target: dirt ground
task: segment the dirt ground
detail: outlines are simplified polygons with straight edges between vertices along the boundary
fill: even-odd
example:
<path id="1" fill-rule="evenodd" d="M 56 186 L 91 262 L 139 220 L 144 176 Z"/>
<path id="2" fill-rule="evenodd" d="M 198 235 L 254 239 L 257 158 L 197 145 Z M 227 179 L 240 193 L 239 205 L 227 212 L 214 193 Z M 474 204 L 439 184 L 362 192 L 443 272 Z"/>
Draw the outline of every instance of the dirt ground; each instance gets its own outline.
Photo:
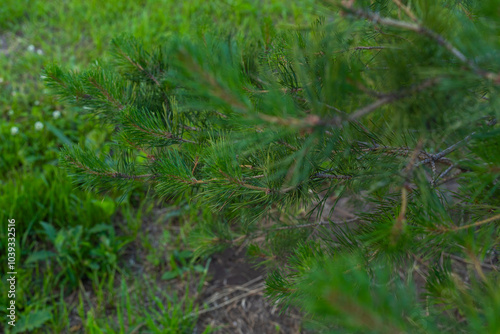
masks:
<path id="1" fill-rule="evenodd" d="M 230 248 L 221 253 L 211 255 L 207 278 L 200 294 L 196 299 L 199 306 L 198 313 L 198 321 L 193 334 L 202 333 L 208 327 L 216 330 L 212 333 L 223 334 L 265 334 L 269 333 L 282 334 L 310 333 L 302 328 L 302 317 L 298 311 L 292 308 L 283 313 L 278 306 L 271 303 L 264 294 L 266 274 L 263 268 L 259 267 L 245 255 L 245 249 L 239 248 Z M 154 210 L 151 216 L 144 219 L 141 233 L 150 236 L 151 245 L 156 248 L 162 248 L 160 237 L 166 228 L 173 234 L 179 233 L 180 223 L 176 218 L 167 222 L 157 217 L 163 217 L 165 209 L 158 208 Z M 140 250 L 142 246 L 138 240 L 129 245 L 123 255 L 125 263 L 133 272 L 155 276 L 158 269 L 148 265 L 144 252 Z M 190 291 L 195 291 L 196 282 L 190 282 L 157 280 L 153 283 L 163 287 L 178 285 L 177 289 L 181 295 L 186 287 L 186 283 L 190 285 Z"/>
<path id="2" fill-rule="evenodd" d="M 264 289 L 265 273 L 248 262 L 243 253 L 235 249 L 228 249 L 222 253 L 213 255 L 209 270 L 210 281 L 203 294 L 202 299 L 209 308 L 202 311 L 198 323 L 200 329 L 199 333 L 209 325 L 213 328 L 218 328 L 215 333 L 226 334 L 231 334 L 235 333 L 242 334 L 260 333 L 264 334 L 271 333 L 275 334 L 282 333 L 306 333 L 301 327 L 301 317 L 297 310 L 292 309 L 283 314 L 278 307 L 270 303 L 264 295 Z"/>

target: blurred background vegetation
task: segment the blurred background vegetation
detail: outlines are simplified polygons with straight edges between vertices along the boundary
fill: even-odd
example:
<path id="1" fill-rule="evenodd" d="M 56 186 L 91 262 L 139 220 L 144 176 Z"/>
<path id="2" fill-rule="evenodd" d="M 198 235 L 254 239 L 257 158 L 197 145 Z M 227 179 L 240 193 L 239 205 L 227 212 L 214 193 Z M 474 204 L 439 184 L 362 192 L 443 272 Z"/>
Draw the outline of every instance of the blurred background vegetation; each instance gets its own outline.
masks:
<path id="1" fill-rule="evenodd" d="M 190 229 L 193 213 L 187 204 L 173 206 L 150 201 L 144 189 L 138 188 L 126 198 L 119 198 L 117 194 L 97 195 L 76 190 L 70 178 L 58 167 L 57 154 L 63 144 L 86 142 L 100 150 L 111 132 L 82 115 L 78 109 L 64 106 L 48 95 L 39 75 L 45 64 L 55 62 L 76 72 L 97 59 L 106 59 L 111 38 L 127 33 L 138 38 L 148 47 L 160 44 L 173 35 L 202 36 L 210 29 L 219 29 L 246 43 L 265 41 L 282 28 L 291 25 L 309 25 L 312 19 L 312 0 L 279 1 L 275 0 L 245 1 L 241 0 L 211 1 L 196 0 L 183 2 L 168 0 L 133 1 L 61 0 L 3 0 L 0 9 L 0 247 L 5 250 L 7 219 L 16 219 L 17 264 L 17 282 L 16 301 L 18 321 L 14 332 L 51 333 L 67 332 L 102 333 L 168 333 L 193 332 L 196 327 L 196 317 L 184 317 L 198 308 L 196 296 L 202 287 L 207 273 L 207 264 L 194 264 L 190 259 L 192 253 L 186 243 L 186 232 Z M 6 252 L 1 251 L 0 262 L 7 264 Z M 0 305 L 6 305 L 7 295 L 1 294 Z M 152 233 L 157 225 L 162 225 L 161 233 Z M 169 283 L 158 288 L 157 279 Z M 6 310 L 2 307 L 0 317 L 5 320 Z M 211 332 L 210 327 L 196 332 Z M 2 268 L 2 281 L 6 278 Z"/>

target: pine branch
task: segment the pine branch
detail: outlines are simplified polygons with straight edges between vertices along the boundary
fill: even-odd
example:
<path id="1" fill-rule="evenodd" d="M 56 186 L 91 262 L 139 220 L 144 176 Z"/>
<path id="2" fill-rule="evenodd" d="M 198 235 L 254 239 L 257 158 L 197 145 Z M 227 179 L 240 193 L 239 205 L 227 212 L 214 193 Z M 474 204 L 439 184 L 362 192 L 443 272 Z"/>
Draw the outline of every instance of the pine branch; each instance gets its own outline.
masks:
<path id="1" fill-rule="evenodd" d="M 65 158 L 67 162 L 71 165 L 84 172 L 85 173 L 98 176 L 115 177 L 116 172 L 106 172 L 94 170 L 88 167 L 83 165 L 71 157 L 67 155 L 66 154 Z"/>
<path id="2" fill-rule="evenodd" d="M 367 133 L 370 132 L 361 124 L 356 120 L 360 118 L 384 105 L 409 97 L 438 83 L 441 78 L 432 78 L 424 81 L 409 88 L 389 93 L 377 93 L 371 92 L 369 93 L 379 98 L 374 102 L 359 109 L 349 114 L 340 110 L 339 109 L 325 104 L 327 108 L 334 110 L 344 115 L 348 115 L 346 120 L 353 122 L 359 126 Z M 262 114 L 258 114 L 259 118 L 272 123 L 275 123 L 286 126 L 303 127 L 311 127 L 328 125 L 331 126 L 337 126 L 341 125 L 341 117 L 336 117 L 328 119 L 322 119 L 315 115 L 309 115 L 306 117 L 301 119 L 289 117 L 285 119 L 280 117 Z"/>
<path id="3" fill-rule="evenodd" d="M 474 132 L 469 135 L 463 139 L 447 148 L 444 150 L 436 154 L 428 154 L 429 157 L 423 160 L 416 163 L 415 166 L 416 167 L 423 164 L 436 161 L 445 161 L 444 157 L 458 148 L 463 144 L 468 142 L 472 137 L 475 133 L 476 132 Z"/>
<path id="4" fill-rule="evenodd" d="M 466 229 L 483 225 L 489 223 L 499 220 L 500 220 L 500 214 L 483 220 L 472 224 L 454 227 L 447 229 L 444 230 L 446 231 L 456 231 Z"/>
<path id="5" fill-rule="evenodd" d="M 193 72 L 198 74 L 201 79 L 206 83 L 206 87 L 209 87 L 209 93 L 213 96 L 223 101 L 229 105 L 233 108 L 238 109 L 242 111 L 247 111 L 248 107 L 243 103 L 231 92 L 227 88 L 222 86 L 217 79 L 210 73 L 204 69 L 202 67 L 191 55 L 181 50 L 180 57 L 183 63 Z M 228 117 L 226 115 L 220 114 L 224 118 Z M 220 113 L 217 110 L 216 113 Z"/>
<path id="6" fill-rule="evenodd" d="M 139 63 L 135 61 L 120 48 L 118 47 L 117 49 L 120 54 L 133 66 L 143 73 L 148 77 L 161 89 L 161 85 L 157 78 L 154 75 L 148 71 Z"/>
<path id="7" fill-rule="evenodd" d="M 448 253 L 444 253 L 444 255 L 449 257 L 457 261 L 461 262 L 465 264 L 474 264 L 474 263 L 456 255 Z M 480 266 L 486 269 L 492 270 L 499 271 L 499 270 L 498 266 L 496 266 L 484 263 L 480 263 Z"/>
<path id="8" fill-rule="evenodd" d="M 398 7 L 398 8 L 403 10 L 414 22 L 418 22 L 418 20 L 414 13 L 411 11 L 409 7 L 402 4 L 400 0 L 392 0 Z"/>
<path id="9" fill-rule="evenodd" d="M 71 157 L 66 154 L 65 158 L 68 164 L 73 166 L 77 169 L 83 172 L 94 176 L 114 178 L 117 179 L 136 180 L 148 178 L 153 179 L 158 177 L 160 175 L 156 174 L 130 175 L 116 171 L 102 171 L 91 169 L 91 168 L 80 163 Z"/>
<path id="10" fill-rule="evenodd" d="M 317 173 L 312 176 L 315 178 L 333 179 L 342 179 L 347 180 L 352 178 L 352 176 L 344 175 L 338 175 L 322 173 Z"/>
<path id="11" fill-rule="evenodd" d="M 298 150 L 297 148 L 282 140 L 278 140 L 280 141 L 277 141 L 277 143 L 288 148 L 293 151 L 297 151 Z"/>
<path id="12" fill-rule="evenodd" d="M 309 115 L 302 119 L 298 118 L 289 117 L 285 118 L 277 116 L 273 116 L 261 113 L 260 112 L 257 116 L 261 119 L 267 122 L 280 125 L 300 128 L 307 127 L 313 127 L 322 124 L 320 117 L 316 115 Z"/>
<path id="13" fill-rule="evenodd" d="M 250 184 L 244 183 L 244 182 L 237 179 L 233 178 L 225 173 L 221 170 L 219 168 L 219 172 L 226 177 L 226 179 L 228 182 L 237 184 L 248 189 L 262 191 L 266 193 L 267 194 L 269 194 L 274 191 L 273 190 L 269 188 L 255 186 Z"/>
<path id="14" fill-rule="evenodd" d="M 456 47 L 442 36 L 430 29 L 418 23 L 413 23 L 380 16 L 379 14 L 355 8 L 354 8 L 352 4 L 348 6 L 341 6 L 344 11 L 359 17 L 367 19 L 376 24 L 380 24 L 412 31 L 430 38 L 434 40 L 446 49 L 460 61 L 465 64 L 475 73 L 480 76 L 493 81 L 496 83 L 500 83 L 500 75 L 486 71 L 478 67 L 472 60 L 468 58 Z"/>
<path id="15" fill-rule="evenodd" d="M 127 138 L 123 137 L 124 140 L 132 147 L 144 153 L 149 160 L 155 161 L 156 159 L 154 155 L 152 155 L 147 152 L 141 147 L 133 143 L 129 140 Z"/>
<path id="16" fill-rule="evenodd" d="M 290 226 L 284 226 L 271 230 L 271 232 L 273 231 L 284 230 L 302 228 L 306 228 L 323 226 L 328 225 L 336 225 L 347 224 L 358 220 L 361 219 L 357 217 L 355 218 L 350 219 L 343 221 L 334 221 L 336 222 L 331 221 L 314 223 L 306 224 L 302 224 Z"/>
<path id="17" fill-rule="evenodd" d="M 197 144 L 197 142 L 185 139 L 181 137 L 176 136 L 169 132 L 160 130 L 158 129 L 147 129 L 144 127 L 135 123 L 135 122 L 128 114 L 124 117 L 129 121 L 128 125 L 144 133 L 157 138 L 166 139 L 170 139 L 185 143 Z"/>
<path id="18" fill-rule="evenodd" d="M 381 50 L 391 48 L 393 47 L 385 46 L 355 46 L 357 47 L 353 47 L 343 50 L 341 50 L 333 52 L 333 54 L 338 53 L 340 53 L 355 50 Z"/>
<path id="19" fill-rule="evenodd" d="M 156 76 L 145 68 L 138 62 L 133 60 L 127 53 L 122 50 L 118 43 L 114 43 L 119 54 L 141 73 L 142 73 L 152 81 L 157 86 L 163 97 L 164 103 L 167 111 L 171 112 L 171 106 L 170 101 L 166 93 L 164 88 Z"/>
<path id="20" fill-rule="evenodd" d="M 90 77 L 86 78 L 95 88 L 99 90 L 103 96 L 107 99 L 107 101 L 113 105 L 120 111 L 121 111 L 125 108 L 124 107 L 120 102 L 113 97 L 111 95 L 104 87 L 96 82 L 94 78 Z"/>
<path id="21" fill-rule="evenodd" d="M 355 111 L 348 118 L 351 122 L 377 109 L 381 106 L 410 96 L 414 94 L 430 87 L 434 85 L 439 82 L 440 78 L 431 78 L 419 84 L 413 86 L 407 89 L 401 90 L 396 92 L 383 94 L 376 94 L 379 99 L 372 103 Z"/>
<path id="22" fill-rule="evenodd" d="M 448 322 L 465 319 L 476 332 L 487 332 L 489 294 L 477 288 L 473 281 L 485 280 L 481 288 L 498 285 L 478 259 L 494 248 L 499 238 L 487 232 L 500 220 L 497 210 L 497 127 L 476 125 L 484 143 L 471 142 L 475 132 L 440 151 L 436 150 L 453 132 L 467 134 L 478 113 L 494 118 L 496 85 L 482 79 L 494 76 L 482 70 L 446 39 L 423 26 L 404 0 L 389 0 L 390 13 L 402 14 L 409 22 L 383 17 L 368 11 L 353 9 L 354 1 L 345 0 L 343 12 L 371 24 L 353 24 L 336 13 L 309 29 L 281 35 L 263 50 L 258 43 L 239 47 L 219 40 L 176 41 L 166 48 L 178 52 L 168 60 L 160 53 L 150 54 L 129 39 L 119 44 L 114 55 L 119 72 L 97 69 L 79 75 L 53 70 L 47 80 L 64 98 L 90 108 L 121 128 L 112 151 L 104 160 L 89 149 L 65 147 L 60 160 L 86 188 L 130 190 L 136 180 L 152 186 L 160 198 L 188 198 L 195 212 L 204 211 L 199 233 L 204 252 L 231 246 L 245 247 L 249 242 L 270 261 L 281 261 L 285 264 L 269 283 L 269 290 L 286 302 L 297 295 L 308 311 L 326 302 L 329 306 L 313 316 L 333 320 L 340 331 L 416 332 L 424 328 L 438 332 Z M 456 31 L 457 38 L 477 37 L 483 59 L 491 60 L 491 69 L 497 68 L 495 36 L 482 35 L 482 25 L 471 25 L 471 32 Z M 435 259 L 462 248 L 466 257 L 452 260 L 474 265 L 478 274 L 463 278 L 458 271 L 449 277 L 445 264 L 433 266 Z M 347 197 L 363 202 L 348 211 L 353 219 L 342 221 L 306 221 L 297 217 L 321 214 L 331 206 L 341 210 Z M 470 169 L 479 171 L 470 175 L 472 182 L 458 190 L 458 195 L 475 201 L 447 201 L 449 187 L 436 188 Z M 399 36 L 382 36 L 390 45 L 378 45 L 378 27 L 414 37 L 425 48 L 420 55 L 413 55 L 415 45 Z M 410 113 L 399 118 L 369 117 L 385 105 L 396 114 L 393 104 Z M 446 11 L 449 15 L 442 32 L 464 17 L 452 11 Z M 414 295 L 407 284 L 416 270 L 421 277 Z M 176 108 L 165 111 L 167 81 Z M 418 305 L 421 292 L 426 293 L 427 311 Z M 465 301 L 478 296 L 472 313 Z M 423 150 L 423 139 L 413 145 L 415 138 L 425 138 L 429 147 Z M 420 12 L 440 20 L 424 6 Z M 461 166 L 465 154 L 477 156 Z M 306 228 L 318 229 L 326 234 L 310 233 Z M 474 243 L 461 238 L 469 233 Z M 483 190 L 486 200 L 475 195 Z M 215 215 L 209 220 L 207 207 Z M 422 262 L 422 271 L 414 268 Z M 415 101 L 415 96 L 429 101 Z M 352 51 L 340 56 L 334 53 Z M 351 253 L 360 255 L 350 260 Z M 490 98 L 486 103 L 479 96 Z"/>

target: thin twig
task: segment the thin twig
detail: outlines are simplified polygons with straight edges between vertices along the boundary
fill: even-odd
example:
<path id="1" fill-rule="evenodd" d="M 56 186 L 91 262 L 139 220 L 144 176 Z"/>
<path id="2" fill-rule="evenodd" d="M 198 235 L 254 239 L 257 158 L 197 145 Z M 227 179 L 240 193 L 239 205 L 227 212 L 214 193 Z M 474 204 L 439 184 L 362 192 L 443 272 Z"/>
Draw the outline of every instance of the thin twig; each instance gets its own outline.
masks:
<path id="1" fill-rule="evenodd" d="M 232 289 L 226 289 L 230 291 L 226 291 L 223 293 L 219 294 L 215 294 L 210 298 L 209 298 L 203 302 L 208 303 L 213 303 L 230 294 L 235 291 Z M 259 276 L 241 285 L 234 287 L 234 289 L 241 288 L 247 288 L 251 286 L 253 284 L 263 279 L 264 277 L 263 275 L 259 275 Z M 216 297 L 217 298 L 212 298 L 212 297 Z"/>
<path id="2" fill-rule="evenodd" d="M 454 164 L 452 164 L 444 171 L 440 174 L 434 179 L 433 178 L 432 184 L 435 185 L 435 183 L 439 180 L 444 178 L 452 169 L 456 167 L 456 165 Z"/>
<path id="3" fill-rule="evenodd" d="M 408 192 L 406 186 L 403 186 L 401 190 L 401 209 L 399 214 L 393 227 L 393 232 L 398 235 L 400 235 L 404 228 L 406 224 L 406 214 L 407 206 L 408 198 L 407 200 Z"/>
<path id="4" fill-rule="evenodd" d="M 344 221 L 336 222 L 329 221 L 316 223 L 304 224 L 289 226 L 285 226 L 274 229 L 272 231 L 284 230 L 291 229 L 302 228 L 317 227 L 326 225 L 335 224 L 333 225 L 347 224 L 351 222 L 359 220 L 361 218 L 356 217 L 356 218 L 349 219 Z"/>
<path id="5" fill-rule="evenodd" d="M 417 85 L 415 85 L 407 89 L 402 90 L 390 93 L 382 94 L 377 94 L 379 98 L 378 100 L 351 113 L 348 119 L 351 121 L 355 120 L 375 110 L 381 106 L 397 100 L 405 98 L 436 84 L 439 80 L 439 78 L 431 78 Z"/>
<path id="6" fill-rule="evenodd" d="M 109 92 L 102 86 L 95 81 L 94 78 L 90 77 L 89 76 L 88 81 L 104 95 L 108 101 L 109 102 L 115 106 L 120 111 L 124 109 L 124 107 L 119 101 L 109 94 Z"/>
<path id="7" fill-rule="evenodd" d="M 416 163 L 415 167 L 419 166 L 420 165 L 428 163 L 432 161 L 437 161 L 442 159 L 448 154 L 452 152 L 458 148 L 464 143 L 467 143 L 475 133 L 476 132 L 473 132 L 463 139 L 447 148 L 440 152 L 436 154 L 430 154 L 428 158 Z"/>
<path id="8" fill-rule="evenodd" d="M 194 166 L 192 170 L 191 174 L 194 175 L 194 172 L 198 164 L 199 160 L 199 156 L 196 156 Z"/>
<path id="9" fill-rule="evenodd" d="M 483 225 L 497 220 L 500 220 L 500 214 L 494 216 L 475 223 L 461 226 L 455 227 L 448 229 L 448 230 L 452 231 L 456 231 L 466 229 Z"/>
<path id="10" fill-rule="evenodd" d="M 333 179 L 351 179 L 352 177 L 353 176 L 343 175 L 338 175 L 322 173 L 317 173 L 313 175 L 314 178 L 318 178 Z"/>
<path id="11" fill-rule="evenodd" d="M 435 184 L 436 187 L 451 181 L 456 179 L 461 174 L 465 172 L 465 170 L 459 170 L 451 176 L 440 181 L 439 183 Z"/>
<path id="12" fill-rule="evenodd" d="M 452 254 L 446 253 L 443 254 L 457 261 L 467 264 L 472 264 L 472 265 L 474 264 L 458 256 Z M 496 266 L 484 263 L 480 263 L 480 264 L 483 268 L 490 269 L 497 271 L 498 271 L 498 268 Z"/>
<path id="13" fill-rule="evenodd" d="M 349 120 L 355 120 L 375 110 L 381 106 L 393 101 L 397 100 L 396 96 L 390 97 L 392 96 L 385 96 L 381 98 L 372 103 L 357 110 L 352 114 L 350 115 Z"/>
<path id="14" fill-rule="evenodd" d="M 353 8 L 352 4 L 349 6 L 341 6 L 345 11 L 359 17 L 365 18 L 371 21 L 375 24 L 380 24 L 412 31 L 430 38 L 434 40 L 446 49 L 460 61 L 465 64 L 478 75 L 488 79 L 497 81 L 499 76 L 498 75 L 484 70 L 478 67 L 472 60 L 468 58 L 458 49 L 442 36 L 418 23 L 414 23 L 402 21 L 380 16 L 379 14 L 354 8 Z"/>
<path id="15" fill-rule="evenodd" d="M 261 174 L 259 175 L 244 177 L 244 179 L 257 179 L 265 177 L 265 175 Z"/>
<path id="16" fill-rule="evenodd" d="M 157 129 L 147 129 L 135 123 L 130 117 L 130 115 L 126 115 L 125 118 L 129 121 L 131 126 L 137 129 L 142 132 L 158 138 L 170 139 L 185 143 L 187 143 L 198 144 L 194 141 L 188 140 L 181 137 L 176 136 L 169 132 L 164 131 Z"/>
<path id="17" fill-rule="evenodd" d="M 223 86 L 221 84 L 214 76 L 203 68 L 190 54 L 186 52 L 182 52 L 182 59 L 184 63 L 192 69 L 192 73 L 198 73 L 199 77 L 211 88 L 210 93 L 214 96 L 222 100 L 230 105 L 234 108 L 242 110 L 246 110 L 248 109 L 247 105 L 238 99 L 230 90 Z M 216 113 L 222 116 L 223 114 L 216 111 Z"/>
<path id="18" fill-rule="evenodd" d="M 187 130 L 194 131 L 199 131 L 199 130 L 198 128 L 185 125 L 182 126 Z"/>
<path id="19" fill-rule="evenodd" d="M 118 48 L 120 54 L 135 67 L 137 68 L 152 80 L 160 90 L 162 94 L 164 99 L 165 105 L 168 111 L 170 111 L 170 103 L 168 99 L 168 97 L 164 90 L 159 81 L 152 73 L 148 71 L 137 62 L 136 62 L 132 59 L 120 48 Z"/>
<path id="20" fill-rule="evenodd" d="M 433 156 L 434 160 L 437 160 L 441 158 L 455 150 L 455 149 L 459 147 L 460 144 L 468 142 L 475 133 L 476 132 L 473 132 L 462 140 L 444 150 L 440 152 Z"/>
<path id="21" fill-rule="evenodd" d="M 151 155 L 147 152 L 141 147 L 138 145 L 137 145 L 126 138 L 124 136 L 124 140 L 128 142 L 127 143 L 136 149 L 144 153 L 149 160 L 155 161 L 156 159 L 154 155 Z"/>
<path id="22" fill-rule="evenodd" d="M 248 189 L 255 190 L 257 190 L 265 192 L 267 194 L 271 193 L 272 191 L 270 188 L 260 187 L 249 184 L 247 184 L 242 181 L 232 177 L 225 173 L 221 170 L 219 168 L 219 172 L 226 177 L 226 178 L 229 182 L 238 184 L 239 185 Z"/>
<path id="23" fill-rule="evenodd" d="M 393 232 L 398 235 L 400 235 L 404 228 L 406 224 L 406 213 L 408 202 L 409 179 L 412 173 L 414 164 L 420 154 L 423 143 L 423 139 L 420 139 L 412 153 L 411 157 L 409 162 L 403 171 L 404 183 L 401 189 L 401 209 L 393 228 Z"/>
<path id="24" fill-rule="evenodd" d="M 265 287 L 263 283 L 261 285 L 253 290 L 243 293 L 228 300 L 218 305 L 201 311 L 195 312 L 193 312 L 185 316 L 185 318 L 190 317 L 197 316 L 214 311 L 215 310 L 219 309 L 231 304 L 244 298 L 245 297 L 255 294 L 261 293 L 264 289 Z"/>
<path id="25" fill-rule="evenodd" d="M 233 190 L 231 194 L 228 197 L 227 195 L 227 199 L 222 205 L 219 209 L 218 212 L 221 212 L 226 205 L 232 197 L 234 194 L 236 190 Z"/>
<path id="26" fill-rule="evenodd" d="M 68 163 L 76 167 L 85 173 L 97 176 L 114 178 L 129 179 L 134 179 L 132 180 L 147 178 L 156 178 L 160 175 L 156 174 L 150 174 L 132 175 L 114 171 L 96 171 L 86 166 L 81 164 L 69 156 L 65 156 L 65 159 L 68 160 Z"/>
<path id="27" fill-rule="evenodd" d="M 355 50 L 378 50 L 390 48 L 392 47 L 384 46 L 357 46 L 355 47 L 354 47 L 346 49 L 333 52 L 333 54 L 338 53 L 340 53 Z"/>
<path id="28" fill-rule="evenodd" d="M 297 151 L 297 148 L 289 144 L 282 140 L 280 140 L 276 142 L 279 143 L 279 144 L 288 148 L 294 151 Z"/>
<path id="29" fill-rule="evenodd" d="M 487 282 L 487 279 L 482 269 L 481 262 L 479 262 L 477 258 L 470 248 L 465 248 L 466 252 L 469 257 L 476 272 L 483 282 Z"/>
<path id="30" fill-rule="evenodd" d="M 403 10 L 414 22 L 418 22 L 417 18 L 416 17 L 413 13 L 408 7 L 403 4 L 402 4 L 400 0 L 392 0 L 398 7 L 399 8 Z"/>

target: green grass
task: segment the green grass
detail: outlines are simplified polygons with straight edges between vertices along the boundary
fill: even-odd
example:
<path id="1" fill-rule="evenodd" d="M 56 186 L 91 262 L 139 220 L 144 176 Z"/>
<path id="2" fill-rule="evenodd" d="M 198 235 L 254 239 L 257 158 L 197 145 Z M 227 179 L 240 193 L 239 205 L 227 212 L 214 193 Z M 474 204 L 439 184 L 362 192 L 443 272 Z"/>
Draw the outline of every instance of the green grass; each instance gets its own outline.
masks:
<path id="1" fill-rule="evenodd" d="M 58 166 L 58 153 L 63 144 L 89 143 L 99 150 L 112 132 L 82 115 L 80 110 L 63 105 L 48 95 L 40 77 L 43 65 L 54 62 L 76 71 L 81 70 L 97 59 L 105 58 L 111 39 L 122 34 L 131 34 L 142 40 L 147 47 L 156 45 L 174 35 L 200 36 L 216 26 L 237 27 L 230 32 L 242 41 L 246 34 L 264 42 L 276 27 L 286 24 L 309 24 L 304 8 L 310 8 L 313 1 L 252 1 L 235 0 L 182 2 L 163 0 L 136 1 L 58 0 L 3 0 L 0 9 L 0 193 L 0 263 L 7 264 L 6 243 L 7 219 L 16 219 L 16 259 L 17 281 L 16 302 L 18 321 L 14 332 L 51 333 L 71 332 L 82 333 L 190 333 L 196 324 L 196 308 L 195 297 L 202 287 L 206 274 L 205 263 L 193 263 L 191 251 L 186 246 L 190 224 L 171 231 L 164 228 L 190 208 L 176 207 L 156 214 L 151 203 L 146 200 L 143 189 L 138 189 L 121 203 L 116 200 L 117 194 L 106 196 L 76 190 L 72 180 Z M 143 262 L 144 276 L 135 276 L 133 267 L 127 265 L 126 255 L 131 252 Z M 6 320 L 7 295 L 3 293 L 0 297 L 0 316 Z M 160 236 L 148 235 L 146 225 L 160 226 L 163 230 Z M 1 325 L 7 332 L 11 331 L 4 320 Z M 144 291 L 146 285 L 152 286 L 150 290 Z M 6 279 L 2 266 L 2 280 Z"/>

